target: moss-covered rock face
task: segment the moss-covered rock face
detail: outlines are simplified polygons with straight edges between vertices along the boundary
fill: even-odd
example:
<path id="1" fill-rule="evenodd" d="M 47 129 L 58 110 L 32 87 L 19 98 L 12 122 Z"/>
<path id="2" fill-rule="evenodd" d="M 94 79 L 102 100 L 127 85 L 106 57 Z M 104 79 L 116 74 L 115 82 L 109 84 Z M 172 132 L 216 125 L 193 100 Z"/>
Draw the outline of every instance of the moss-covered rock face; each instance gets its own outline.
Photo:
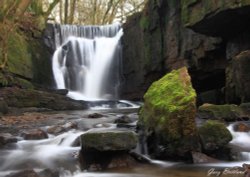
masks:
<path id="1" fill-rule="evenodd" d="M 28 51 L 28 45 L 29 45 L 24 36 L 20 33 L 20 34 L 17 32 L 13 32 L 13 33 L 10 37 L 8 43 L 8 69 L 9 71 L 18 75 L 20 75 L 27 78 L 33 78 L 32 65 L 32 56 L 30 51 Z"/>
<path id="2" fill-rule="evenodd" d="M 35 83 L 47 85 L 51 85 L 52 81 L 52 72 L 51 67 L 50 54 L 44 44 L 42 40 L 41 34 L 35 38 L 33 36 L 35 32 L 27 31 L 23 32 L 18 29 L 12 31 L 10 37 L 8 38 L 8 42 L 7 53 L 8 59 L 6 67 L 0 71 L 0 86 L 9 86 L 16 85 L 20 86 L 24 88 L 31 88 L 32 86 L 29 81 L 35 82 Z"/>
<path id="3" fill-rule="evenodd" d="M 228 121 L 235 121 L 242 118 L 247 116 L 244 112 L 239 106 L 235 105 L 218 105 L 208 104 L 204 104 L 198 108 L 198 117 L 204 119 L 210 119 Z"/>
<path id="4" fill-rule="evenodd" d="M 136 147 L 137 141 L 137 136 L 134 132 L 130 131 L 107 130 L 106 130 L 102 131 L 92 131 L 82 135 L 81 137 L 82 147 L 84 149 L 94 149 L 100 151 L 124 151 L 130 150 Z"/>
<path id="5" fill-rule="evenodd" d="M 233 34 L 242 30 L 246 27 L 246 23 L 250 15 L 249 11 L 250 7 L 250 0 L 225 1 L 221 0 L 216 1 L 206 0 L 181 0 L 182 16 L 182 20 L 185 25 L 193 29 L 198 32 L 210 35 L 217 36 L 227 36 Z M 226 19 L 228 20 L 223 20 Z"/>
<path id="6" fill-rule="evenodd" d="M 20 108 L 27 108 L 31 107 L 40 108 L 44 108 L 52 110 L 82 110 L 87 108 L 87 104 L 85 102 L 73 100 L 63 95 L 61 95 L 51 92 L 42 91 L 30 89 L 22 89 L 15 87 L 10 88 L 6 87 L 7 88 L 1 88 L 0 91 L 0 97 L 1 99 L 2 97 L 9 107 Z"/>
<path id="7" fill-rule="evenodd" d="M 217 121 L 209 120 L 199 128 L 199 134 L 201 138 L 202 146 L 205 151 L 211 151 L 218 150 L 225 147 L 232 139 L 232 135 L 231 134 L 224 124 Z"/>
<path id="8" fill-rule="evenodd" d="M 199 146 L 197 142 L 197 133 L 195 123 L 195 118 L 196 108 L 195 104 L 196 100 L 196 94 L 191 84 L 190 77 L 188 74 L 187 70 L 185 67 L 178 70 L 174 70 L 159 80 L 153 83 L 144 96 L 145 105 L 141 108 L 140 115 L 139 124 L 145 127 L 146 130 L 152 130 L 155 134 L 155 138 L 160 140 L 159 144 L 163 145 L 166 151 L 165 156 L 184 156 L 188 151 L 196 149 L 197 150 Z"/>

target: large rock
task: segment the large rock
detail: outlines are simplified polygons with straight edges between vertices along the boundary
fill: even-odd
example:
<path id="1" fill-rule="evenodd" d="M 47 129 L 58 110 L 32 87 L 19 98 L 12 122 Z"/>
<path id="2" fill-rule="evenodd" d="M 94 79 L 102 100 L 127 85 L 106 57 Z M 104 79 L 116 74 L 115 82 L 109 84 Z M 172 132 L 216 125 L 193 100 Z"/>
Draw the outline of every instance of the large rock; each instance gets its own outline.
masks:
<path id="1" fill-rule="evenodd" d="M 110 130 L 108 130 L 100 131 L 96 130 L 98 131 L 91 131 L 87 133 L 86 133 L 81 136 L 82 148 L 87 149 L 94 149 L 100 151 L 113 151 L 130 150 L 136 147 L 137 141 L 137 137 L 135 133 L 131 131 Z"/>
<path id="2" fill-rule="evenodd" d="M 33 129 L 31 130 L 27 130 L 22 132 L 21 135 L 25 140 L 34 140 L 47 139 L 48 137 L 47 133 L 44 131 L 40 129 Z"/>
<path id="3" fill-rule="evenodd" d="M 9 143 L 13 143 L 17 142 L 17 138 L 14 136 L 8 133 L 0 133 L 0 147 Z"/>
<path id="4" fill-rule="evenodd" d="M 243 109 L 236 105 L 231 104 L 223 105 L 204 104 L 198 108 L 198 112 L 197 114 L 199 118 L 204 119 L 212 119 L 217 120 L 232 121 L 241 120 L 241 119 L 246 117 L 245 113 L 244 113 Z"/>
<path id="5" fill-rule="evenodd" d="M 135 148 L 137 144 L 137 136 L 134 132 L 130 131 L 114 130 L 94 130 L 96 131 L 91 131 L 82 135 L 81 136 L 81 149 L 79 157 L 80 163 L 82 169 L 95 170 L 104 170 L 108 168 L 125 167 L 130 167 L 134 165 L 135 161 L 129 154 L 129 150 Z"/>
<path id="6" fill-rule="evenodd" d="M 199 128 L 199 133 L 201 140 L 203 149 L 207 152 L 222 150 L 232 140 L 232 136 L 230 132 L 223 123 L 221 123 L 217 121 L 209 120 Z"/>
<path id="7" fill-rule="evenodd" d="M 45 108 L 53 110 L 79 110 L 86 109 L 87 106 L 85 102 L 73 100 L 65 96 L 59 94 L 51 93 L 39 90 L 29 89 L 20 89 L 16 87 L 11 87 L 13 88 L 1 88 L 0 91 L 0 97 L 4 98 L 9 107 L 23 108 L 34 107 L 41 108 Z"/>
<path id="8" fill-rule="evenodd" d="M 234 57 L 229 66 L 227 69 L 227 73 L 226 92 L 226 98 L 227 102 L 242 103 L 246 102 L 250 102 L 250 76 L 249 78 L 250 72 L 250 68 L 249 70 L 250 64 L 250 50 L 248 50 L 242 52 L 235 57 Z"/>
<path id="9" fill-rule="evenodd" d="M 182 4 L 182 20 L 185 25 L 192 28 L 194 31 L 205 34 L 215 36 L 228 36 L 238 34 L 250 28 L 248 21 L 250 14 L 249 10 L 250 8 L 250 1 L 248 0 L 215 1 L 207 0 L 181 0 Z"/>
<path id="10" fill-rule="evenodd" d="M 139 121 L 139 125 L 145 128 L 148 133 L 151 132 L 152 137 L 150 138 L 155 142 L 149 142 L 149 150 L 153 151 L 155 155 L 160 148 L 165 151 L 157 155 L 161 157 L 165 157 L 180 158 L 186 158 L 190 155 L 190 151 L 194 150 L 199 150 L 198 136 L 195 123 L 196 105 L 195 107 L 196 99 L 196 93 L 192 87 L 190 77 L 185 67 L 178 70 L 175 70 L 165 76 L 159 80 L 153 83 L 144 96 L 144 106 L 141 108 Z"/>
<path id="11" fill-rule="evenodd" d="M 248 126 L 246 123 L 238 122 L 233 125 L 233 130 L 236 132 L 249 132 L 250 130 L 249 124 Z"/>

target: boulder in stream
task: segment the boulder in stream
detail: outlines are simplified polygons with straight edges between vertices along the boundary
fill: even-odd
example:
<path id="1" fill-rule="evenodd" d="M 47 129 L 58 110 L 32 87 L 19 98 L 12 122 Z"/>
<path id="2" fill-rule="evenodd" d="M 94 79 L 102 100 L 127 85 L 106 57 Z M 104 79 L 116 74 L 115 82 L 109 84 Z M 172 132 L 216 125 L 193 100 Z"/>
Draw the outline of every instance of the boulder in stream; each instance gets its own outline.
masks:
<path id="1" fill-rule="evenodd" d="M 44 131 L 40 129 L 34 129 L 32 130 L 26 130 L 21 133 L 21 136 L 26 140 L 34 140 L 47 139 L 48 137 L 47 133 Z"/>
<path id="2" fill-rule="evenodd" d="M 77 129 L 78 127 L 78 125 L 74 122 L 68 122 L 63 125 L 58 125 L 50 126 L 47 130 L 48 133 L 52 134 L 56 134 L 56 135 L 60 133 L 66 132 L 72 129 Z"/>
<path id="3" fill-rule="evenodd" d="M 228 144 L 232 139 L 232 136 L 230 132 L 223 123 L 217 121 L 211 120 L 209 120 L 199 128 L 199 134 L 201 139 L 202 145 L 203 150 L 209 154 L 213 154 L 214 151 L 218 151 L 223 150 Z M 221 153 L 223 151 L 219 152 Z"/>
<path id="4" fill-rule="evenodd" d="M 13 143 L 17 142 L 17 138 L 9 133 L 0 133 L 0 147 L 4 145 L 9 143 Z"/>
<path id="5" fill-rule="evenodd" d="M 232 104 L 220 105 L 208 104 L 204 104 L 198 108 L 198 112 L 197 114 L 199 118 L 204 119 L 209 119 L 227 121 L 234 121 L 243 119 L 248 115 L 245 115 L 243 109 L 240 107 L 236 105 Z"/>
<path id="6" fill-rule="evenodd" d="M 155 156 L 156 158 L 178 160 L 191 160 L 191 151 L 200 151 L 200 145 L 195 121 L 196 107 L 196 91 L 192 88 L 191 79 L 185 66 L 183 68 L 173 71 L 152 84 L 144 96 L 144 104 L 140 111 L 139 123 L 138 124 L 146 133 L 148 143 L 149 153 Z"/>
<path id="7" fill-rule="evenodd" d="M 95 170 L 103 170 L 109 168 L 124 167 L 131 166 L 136 163 L 135 159 L 130 156 L 129 151 L 137 146 L 137 135 L 133 131 L 113 130 L 94 130 L 96 131 L 91 131 L 82 135 L 81 136 L 81 149 L 79 157 L 81 166 L 82 169 Z"/>
<path id="8" fill-rule="evenodd" d="M 238 122 L 233 125 L 233 130 L 236 132 L 249 132 L 250 130 L 249 124 L 248 126 L 246 123 Z"/>
<path id="9" fill-rule="evenodd" d="M 82 135 L 81 137 L 82 147 L 84 149 L 94 149 L 100 151 L 113 151 L 130 150 L 136 147 L 137 141 L 137 135 L 132 131 L 111 130 L 97 130 L 95 131 L 91 131 Z"/>

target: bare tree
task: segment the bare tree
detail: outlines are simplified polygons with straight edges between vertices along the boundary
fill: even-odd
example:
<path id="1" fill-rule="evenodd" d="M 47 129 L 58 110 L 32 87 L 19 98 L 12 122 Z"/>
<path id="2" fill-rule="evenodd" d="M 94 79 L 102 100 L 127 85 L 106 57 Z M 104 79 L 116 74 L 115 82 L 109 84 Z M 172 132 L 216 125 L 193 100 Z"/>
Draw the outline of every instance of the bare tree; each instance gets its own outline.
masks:
<path id="1" fill-rule="evenodd" d="M 126 17 L 138 11 L 142 10 L 147 0 L 65 0 L 61 0 L 60 5 L 53 11 L 52 16 L 56 17 L 55 21 L 62 23 L 76 24 L 95 25 L 99 25 L 110 24 L 116 21 L 121 23 L 126 21 Z M 65 19 L 62 21 L 62 17 Z"/>

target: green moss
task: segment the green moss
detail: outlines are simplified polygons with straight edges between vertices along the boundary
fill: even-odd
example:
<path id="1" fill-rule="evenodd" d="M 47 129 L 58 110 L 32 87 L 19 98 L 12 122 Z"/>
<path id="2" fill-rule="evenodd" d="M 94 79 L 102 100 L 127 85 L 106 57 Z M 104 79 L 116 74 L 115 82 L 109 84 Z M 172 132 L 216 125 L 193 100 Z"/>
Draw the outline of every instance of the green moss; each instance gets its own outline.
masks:
<path id="1" fill-rule="evenodd" d="M 28 49 L 28 43 L 26 40 L 25 35 L 22 34 L 17 32 L 13 32 L 9 39 L 8 44 L 8 70 L 13 73 L 23 76 L 27 78 L 31 78 L 33 77 L 32 66 L 32 57 L 31 53 Z"/>
<path id="2" fill-rule="evenodd" d="M 217 121 L 211 120 L 210 120 L 200 127 L 198 131 L 201 138 L 202 144 L 204 149 L 207 150 L 216 150 L 225 146 L 232 140 L 232 136 L 231 134 L 224 124 Z"/>
<path id="3" fill-rule="evenodd" d="M 243 115 L 243 111 L 239 106 L 235 105 L 228 105 L 230 104 L 224 105 L 217 105 L 209 104 L 205 104 L 201 106 L 200 106 L 198 110 L 198 114 L 201 118 L 212 119 L 222 120 L 229 121 L 234 121 L 241 117 Z"/>
<path id="4" fill-rule="evenodd" d="M 140 20 L 140 28 L 144 30 L 147 30 L 149 27 L 149 23 L 150 25 L 148 17 L 144 16 L 142 16 Z"/>
<path id="5" fill-rule="evenodd" d="M 21 88 L 24 88 L 33 89 L 34 87 L 31 82 L 30 82 L 27 80 L 20 78 L 17 76 L 14 77 L 13 74 L 10 73 L 5 71 L 5 72 L 3 71 L 1 72 L 0 73 L 0 87 L 11 86 L 17 86 Z"/>
<path id="6" fill-rule="evenodd" d="M 94 131 L 84 134 L 81 136 L 82 146 L 85 148 L 93 148 L 97 150 L 103 151 L 112 150 L 129 150 L 135 147 L 137 143 L 137 136 L 134 132 L 130 131 L 122 131 L 112 130 L 110 131 Z"/>
<path id="7" fill-rule="evenodd" d="M 181 68 L 181 69 L 173 71 L 157 81 L 152 84 L 144 96 L 145 103 L 140 112 L 140 118 L 143 122 L 147 128 L 152 128 L 156 130 L 156 132 L 164 132 L 167 139 L 169 140 L 173 140 L 181 138 L 182 136 L 191 135 L 195 134 L 196 131 L 194 119 L 195 115 L 195 107 L 196 93 L 192 87 L 188 73 L 186 68 Z"/>

